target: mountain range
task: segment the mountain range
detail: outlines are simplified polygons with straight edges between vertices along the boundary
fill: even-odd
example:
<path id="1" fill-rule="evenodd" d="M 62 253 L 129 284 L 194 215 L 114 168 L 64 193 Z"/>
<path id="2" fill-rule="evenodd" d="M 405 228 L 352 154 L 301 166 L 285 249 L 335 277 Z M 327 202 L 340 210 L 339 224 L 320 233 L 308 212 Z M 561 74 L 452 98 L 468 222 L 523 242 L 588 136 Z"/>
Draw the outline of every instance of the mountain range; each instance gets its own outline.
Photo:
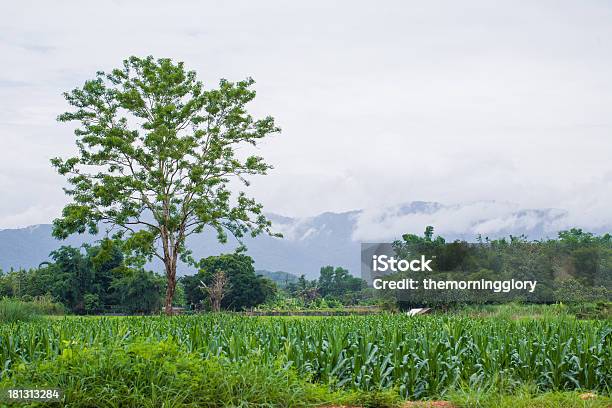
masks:
<path id="1" fill-rule="evenodd" d="M 580 225 L 568 225 L 570 218 L 568 212 L 557 209 L 523 209 L 515 204 L 490 201 L 456 205 L 448 205 L 432 202 L 417 201 L 373 210 L 359 210 L 335 213 L 327 212 L 311 217 L 288 217 L 275 214 L 268 214 L 276 231 L 283 233 L 283 238 L 264 236 L 246 239 L 247 253 L 255 259 L 255 268 L 271 271 L 284 271 L 298 276 L 303 274 L 310 278 L 317 277 L 321 267 L 326 265 L 343 266 L 357 276 L 360 272 L 360 242 L 387 242 L 400 238 L 403 233 L 422 234 L 426 225 L 434 225 L 436 233 L 444 236 L 447 240 L 458 239 L 474 240 L 478 235 L 494 238 L 503 236 L 524 234 L 533 239 L 556 236 L 557 231 Z M 99 238 L 88 235 L 74 235 L 63 241 L 58 241 L 51 236 L 51 224 L 41 224 L 23 228 L 0 230 L 0 267 L 4 270 L 35 267 L 49 258 L 49 253 L 62 245 L 79 246 L 84 243 L 94 241 Z M 232 252 L 238 243 L 219 244 L 214 233 L 206 232 L 192 238 L 188 243 L 196 257 Z M 194 272 L 186 265 L 180 265 L 178 274 L 190 274 Z M 590 230 L 597 233 L 610 231 L 609 225 Z M 153 263 L 150 267 L 161 272 L 161 265 Z"/>

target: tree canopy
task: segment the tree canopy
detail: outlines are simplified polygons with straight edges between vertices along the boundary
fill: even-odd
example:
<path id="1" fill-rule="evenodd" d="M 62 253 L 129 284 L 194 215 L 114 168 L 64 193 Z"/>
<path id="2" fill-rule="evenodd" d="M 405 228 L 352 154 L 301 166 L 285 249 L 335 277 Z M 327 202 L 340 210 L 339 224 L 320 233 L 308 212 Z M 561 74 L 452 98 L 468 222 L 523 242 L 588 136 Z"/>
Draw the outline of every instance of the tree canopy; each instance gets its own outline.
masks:
<path id="1" fill-rule="evenodd" d="M 264 174 L 271 168 L 261 157 L 253 155 L 239 155 L 235 152 L 239 146 L 255 145 L 266 136 L 280 131 L 270 116 L 256 120 L 245 108 L 255 97 L 251 78 L 236 83 L 222 79 L 216 89 L 206 90 L 193 71 L 186 70 L 183 63 L 165 59 L 131 57 L 124 61 L 123 67 L 107 73 L 99 72 L 82 86 L 64 94 L 73 109 L 60 115 L 58 119 L 63 122 L 77 122 L 78 126 L 75 131 L 78 154 L 73 157 L 51 159 L 59 174 L 66 175 L 70 187 L 65 190 L 72 200 L 63 210 L 62 217 L 54 220 L 54 235 L 62 239 L 73 233 L 97 233 L 101 227 L 108 233 L 125 240 L 124 249 L 141 259 L 158 258 L 164 262 L 167 281 L 165 311 L 170 314 L 176 283 L 176 268 L 178 259 L 194 263 L 186 243 L 190 235 L 199 233 L 208 227 L 216 230 L 219 240 L 226 241 L 228 233 L 239 239 L 246 234 L 270 233 L 271 224 L 262 213 L 262 206 L 243 192 L 233 195 L 227 183 L 233 178 L 249 185 L 248 176 Z"/>
<path id="2" fill-rule="evenodd" d="M 51 261 L 42 263 L 37 269 L 13 271 L 3 275 L 0 270 L 0 296 L 27 297 L 51 296 L 55 301 L 59 301 L 70 311 L 78 314 L 108 312 L 131 313 L 149 313 L 158 311 L 162 303 L 162 293 L 165 288 L 165 283 L 163 277 L 140 267 L 127 264 L 121 250 L 121 243 L 106 239 L 94 245 L 83 245 L 80 249 L 64 245 L 50 254 Z"/>
<path id="3" fill-rule="evenodd" d="M 276 285 L 270 280 L 257 275 L 253 266 L 254 262 L 252 258 L 244 254 L 236 253 L 208 257 L 201 260 L 199 264 L 200 269 L 198 274 L 181 278 L 185 289 L 185 294 L 188 302 L 197 306 L 208 300 L 206 294 L 201 289 L 201 282 L 210 286 L 218 272 L 223 272 L 228 279 L 227 292 L 221 303 L 222 309 L 241 310 L 258 305 L 269 299 L 276 292 Z"/>
<path id="4" fill-rule="evenodd" d="M 421 289 L 396 293 L 401 304 L 408 306 L 437 305 L 447 305 L 461 303 L 496 303 L 516 300 L 536 303 L 561 301 L 570 302 L 608 300 L 612 294 L 612 236 L 608 234 L 597 235 L 574 228 L 566 231 L 559 231 L 557 239 L 528 240 L 526 236 L 514 236 L 492 240 L 480 237 L 475 244 L 460 240 L 448 242 L 441 236 L 433 237 L 433 227 L 427 227 L 423 236 L 404 234 L 401 239 L 393 243 L 395 253 L 402 259 L 418 259 L 422 254 L 432 261 L 433 272 L 400 272 L 389 275 L 389 279 L 409 277 L 419 281 L 425 278 L 437 280 L 508 280 L 512 279 L 537 281 L 537 290 L 532 293 L 493 293 L 489 291 L 429 291 Z"/>

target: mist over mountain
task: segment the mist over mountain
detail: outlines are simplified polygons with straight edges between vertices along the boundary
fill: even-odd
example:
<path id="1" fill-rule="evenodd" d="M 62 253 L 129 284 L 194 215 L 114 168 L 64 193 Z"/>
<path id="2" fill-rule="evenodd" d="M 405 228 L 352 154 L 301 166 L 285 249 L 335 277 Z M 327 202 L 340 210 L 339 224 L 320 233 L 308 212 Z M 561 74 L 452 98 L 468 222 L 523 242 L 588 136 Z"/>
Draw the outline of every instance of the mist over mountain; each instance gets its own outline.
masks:
<path id="1" fill-rule="evenodd" d="M 313 217 L 295 218 L 268 213 L 275 230 L 283 234 L 283 239 L 266 236 L 245 239 L 249 255 L 255 259 L 255 268 L 271 271 L 284 271 L 298 276 L 303 274 L 311 278 L 318 276 L 319 270 L 324 265 L 343 266 L 357 276 L 360 272 L 360 242 L 387 242 L 400 238 L 403 233 L 421 234 L 427 225 L 433 225 L 436 233 L 450 240 L 458 239 L 475 240 L 478 235 L 491 238 L 523 234 L 532 239 L 555 237 L 559 231 L 573 227 L 581 227 L 592 232 L 599 233 L 611 231 L 610 224 L 596 226 L 580 225 L 571 213 L 557 209 L 521 209 L 516 204 L 491 201 L 454 205 L 448 205 L 432 202 L 415 201 L 385 208 L 334 213 L 326 212 Z M 37 267 L 41 262 L 49 259 L 49 253 L 63 245 L 79 246 L 84 243 L 93 242 L 100 237 L 85 235 L 74 235 L 64 241 L 55 240 L 51 234 L 51 224 L 42 224 L 24 228 L 0 230 L 0 269 Z M 215 233 L 209 232 L 191 237 L 189 244 L 197 258 L 233 251 L 238 243 L 218 244 Z M 179 275 L 192 274 L 194 270 L 186 265 L 179 265 Z M 161 264 L 154 262 L 149 267 L 162 273 Z"/>

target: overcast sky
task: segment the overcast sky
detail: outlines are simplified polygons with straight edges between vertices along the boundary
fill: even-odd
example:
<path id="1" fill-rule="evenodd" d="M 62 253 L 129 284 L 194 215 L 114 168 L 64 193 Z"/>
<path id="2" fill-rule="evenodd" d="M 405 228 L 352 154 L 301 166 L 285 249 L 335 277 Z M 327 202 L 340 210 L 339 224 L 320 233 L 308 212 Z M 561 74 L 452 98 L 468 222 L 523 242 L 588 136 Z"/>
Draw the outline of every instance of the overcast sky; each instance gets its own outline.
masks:
<path id="1" fill-rule="evenodd" d="M 186 62 L 211 87 L 222 77 L 233 81 L 253 76 L 258 94 L 251 111 L 258 115 L 272 114 L 284 131 L 261 145 L 260 152 L 275 168 L 269 176 L 255 180 L 250 192 L 264 204 L 267 211 L 293 216 L 385 206 L 417 200 L 456 204 L 490 201 L 507 203 L 522 208 L 556 208 L 568 210 L 576 223 L 588 226 L 612 221 L 612 2 L 606 1 L 460 1 L 367 1 L 296 1 L 195 2 L 143 1 L 5 2 L 0 13 L 0 133 L 2 141 L 0 167 L 0 229 L 48 222 L 57 216 L 66 200 L 62 192 L 63 180 L 49 165 L 49 158 L 74 152 L 72 126 L 56 123 L 55 117 L 68 108 L 60 93 L 80 85 L 100 70 L 111 70 L 129 55 L 168 57 Z"/>

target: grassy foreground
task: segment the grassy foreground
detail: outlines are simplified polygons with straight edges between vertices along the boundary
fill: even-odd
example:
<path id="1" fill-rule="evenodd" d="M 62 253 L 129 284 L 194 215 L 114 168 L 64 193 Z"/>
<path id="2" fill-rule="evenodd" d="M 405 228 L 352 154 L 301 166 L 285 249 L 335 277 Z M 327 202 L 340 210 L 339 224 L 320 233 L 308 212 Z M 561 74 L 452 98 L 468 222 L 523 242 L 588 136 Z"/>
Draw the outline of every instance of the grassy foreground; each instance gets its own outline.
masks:
<path id="1" fill-rule="evenodd" d="M 404 400 L 450 400 L 457 406 L 534 407 L 607 407 L 612 405 L 609 395 L 612 378 L 612 326 L 609 320 L 584 321 L 568 318 L 521 320 L 451 316 L 428 316 L 413 318 L 399 315 L 356 316 L 315 318 L 250 317 L 223 314 L 206 316 L 48 319 L 0 325 L 0 388 L 14 387 L 59 388 L 65 391 L 65 405 L 84 407 L 119 407 L 230 406 L 287 407 L 336 405 L 369 406 L 398 406 Z"/>

